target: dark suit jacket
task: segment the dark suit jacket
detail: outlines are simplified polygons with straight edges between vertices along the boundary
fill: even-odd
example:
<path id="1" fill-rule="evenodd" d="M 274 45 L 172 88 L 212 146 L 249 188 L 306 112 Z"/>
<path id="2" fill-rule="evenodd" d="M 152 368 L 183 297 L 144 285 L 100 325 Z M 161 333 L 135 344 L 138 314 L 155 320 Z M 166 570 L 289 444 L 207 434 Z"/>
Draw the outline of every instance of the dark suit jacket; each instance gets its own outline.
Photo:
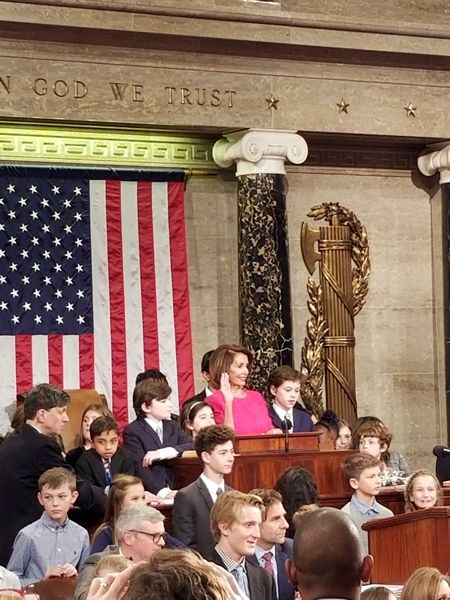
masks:
<path id="1" fill-rule="evenodd" d="M 283 545 L 276 545 L 275 550 L 275 559 L 277 566 L 277 568 L 278 600 L 293 600 L 295 593 L 295 588 L 290 584 L 285 565 L 287 559 L 293 557 L 293 540 L 287 537 Z M 255 555 L 248 557 L 248 560 L 254 564 L 258 564 L 257 557 Z"/>
<path id="2" fill-rule="evenodd" d="M 42 509 L 37 498 L 37 482 L 42 473 L 52 467 L 61 467 L 70 468 L 63 457 L 59 446 L 52 438 L 39 432 L 32 426 L 24 423 L 17 431 L 6 437 L 0 446 L 0 516 L 0 564 L 6 566 L 11 552 L 14 539 L 19 530 L 41 517 Z M 86 510 L 95 512 L 102 515 L 105 507 L 105 495 L 102 489 L 90 486 L 87 482 L 77 479 L 78 498 L 76 504 Z"/>
<path id="3" fill-rule="evenodd" d="M 183 401 L 182 405 L 184 406 L 185 404 L 190 403 L 196 401 L 204 401 L 206 397 L 206 392 L 204 388 L 202 391 L 192 397 L 187 399 Z"/>
<path id="4" fill-rule="evenodd" d="M 106 481 L 106 476 L 102 457 L 92 448 L 90 450 L 83 452 L 76 464 L 75 469 L 78 476 L 92 484 L 104 488 L 110 483 Z M 119 447 L 111 459 L 111 478 L 118 474 L 136 475 L 136 470 L 133 457 L 128 450 Z"/>
<path id="5" fill-rule="evenodd" d="M 267 572 L 264 568 L 256 565 L 246 559 L 245 563 L 249 586 L 250 600 L 276 600 L 276 591 L 275 584 L 272 577 Z M 220 556 L 214 549 L 209 559 L 213 562 L 224 568 L 226 568 Z"/>
<path id="6" fill-rule="evenodd" d="M 216 543 L 212 535 L 210 525 L 210 511 L 213 505 L 213 501 L 204 482 L 200 477 L 187 486 L 179 490 L 175 497 L 172 512 L 172 531 L 174 536 L 183 542 L 188 546 L 198 551 L 202 556 L 207 557 L 211 556 L 214 550 Z M 231 490 L 229 486 L 225 485 L 225 490 Z"/>
<path id="7" fill-rule="evenodd" d="M 171 468 L 166 460 L 154 462 L 150 467 L 142 467 L 142 461 L 147 451 L 154 451 L 166 447 L 173 447 L 181 454 L 184 450 L 193 450 L 193 441 L 188 435 L 181 431 L 179 424 L 174 421 L 168 420 L 163 420 L 163 443 L 161 443 L 158 436 L 151 426 L 146 422 L 144 418 L 140 417 L 125 427 L 123 434 L 124 447 L 131 451 L 135 462 L 137 474 L 143 481 L 145 489 L 155 493 L 167 486 L 173 487 L 173 474 Z"/>
<path id="8" fill-rule="evenodd" d="M 307 432 L 314 431 L 314 425 L 310 416 L 308 412 L 294 408 L 293 409 L 293 432 L 297 433 L 302 432 Z M 271 404 L 268 409 L 270 417 L 274 426 L 283 430 L 284 432 L 284 427 L 283 422 L 275 411 Z"/>

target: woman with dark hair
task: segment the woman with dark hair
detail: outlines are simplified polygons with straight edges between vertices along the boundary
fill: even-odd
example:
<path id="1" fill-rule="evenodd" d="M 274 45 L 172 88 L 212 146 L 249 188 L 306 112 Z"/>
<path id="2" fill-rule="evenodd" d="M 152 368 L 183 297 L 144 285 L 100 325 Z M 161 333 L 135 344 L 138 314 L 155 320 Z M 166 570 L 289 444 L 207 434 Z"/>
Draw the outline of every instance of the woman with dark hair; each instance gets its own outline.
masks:
<path id="1" fill-rule="evenodd" d="M 268 410 L 267 404 L 261 393 L 254 390 L 250 390 L 246 388 L 247 381 L 253 361 L 253 356 L 247 348 L 230 345 L 221 345 L 215 350 L 210 359 L 209 372 L 212 386 L 215 390 L 213 394 L 204 400 L 212 407 L 216 424 L 224 424 L 234 429 L 237 435 L 249 435 L 282 433 L 281 429 L 274 428 Z"/>
<path id="2" fill-rule="evenodd" d="M 318 505 L 318 497 L 316 484 L 312 474 L 307 469 L 296 466 L 292 466 L 282 473 L 275 484 L 274 489 L 280 493 L 283 499 L 283 505 L 286 511 L 285 517 L 289 525 L 289 529 L 286 533 L 287 537 L 293 537 L 295 532 L 295 527 L 293 521 L 293 515 L 303 507 L 309 505 Z"/>
<path id="3" fill-rule="evenodd" d="M 214 414 L 212 408 L 205 402 L 201 400 L 195 400 L 184 403 L 180 413 L 180 425 L 183 430 L 195 439 L 199 431 L 204 427 L 215 424 Z"/>

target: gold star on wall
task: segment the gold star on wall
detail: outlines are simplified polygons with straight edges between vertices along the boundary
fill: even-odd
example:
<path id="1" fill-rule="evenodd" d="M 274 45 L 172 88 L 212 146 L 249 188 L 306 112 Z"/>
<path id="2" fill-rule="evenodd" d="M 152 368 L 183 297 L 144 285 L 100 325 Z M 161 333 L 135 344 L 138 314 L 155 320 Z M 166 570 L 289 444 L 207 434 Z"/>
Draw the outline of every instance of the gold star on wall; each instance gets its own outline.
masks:
<path id="1" fill-rule="evenodd" d="M 266 108 L 270 109 L 275 108 L 273 109 L 277 110 L 277 105 L 280 100 L 275 98 L 273 94 L 271 94 L 270 98 L 266 98 L 266 102 L 268 103 L 268 107 Z"/>
<path id="2" fill-rule="evenodd" d="M 415 117 L 415 112 L 417 109 L 417 107 L 413 106 L 413 105 L 410 101 L 407 106 L 404 107 L 404 111 L 405 110 L 408 117 L 410 116 Z"/>
<path id="3" fill-rule="evenodd" d="M 339 109 L 339 113 L 345 112 L 344 113 L 348 114 L 348 109 L 350 105 L 350 104 L 346 102 L 344 98 L 341 98 L 341 100 L 338 104 L 337 102 L 336 105 Z"/>

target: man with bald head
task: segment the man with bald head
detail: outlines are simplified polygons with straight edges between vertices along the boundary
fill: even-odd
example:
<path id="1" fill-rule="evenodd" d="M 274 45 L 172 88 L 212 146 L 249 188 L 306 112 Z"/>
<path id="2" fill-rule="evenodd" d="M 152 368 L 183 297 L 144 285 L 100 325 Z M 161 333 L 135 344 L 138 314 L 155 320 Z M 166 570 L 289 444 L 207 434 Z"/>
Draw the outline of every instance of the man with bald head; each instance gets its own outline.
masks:
<path id="1" fill-rule="evenodd" d="M 357 527 L 348 515 L 339 510 L 332 508 L 322 508 L 308 514 L 302 521 L 295 534 L 293 559 L 288 561 L 289 574 L 293 585 L 298 587 L 302 600 L 335 599 L 359 600 L 361 589 L 361 581 L 369 581 L 373 565 L 373 558 L 369 555 L 364 556 Z"/>

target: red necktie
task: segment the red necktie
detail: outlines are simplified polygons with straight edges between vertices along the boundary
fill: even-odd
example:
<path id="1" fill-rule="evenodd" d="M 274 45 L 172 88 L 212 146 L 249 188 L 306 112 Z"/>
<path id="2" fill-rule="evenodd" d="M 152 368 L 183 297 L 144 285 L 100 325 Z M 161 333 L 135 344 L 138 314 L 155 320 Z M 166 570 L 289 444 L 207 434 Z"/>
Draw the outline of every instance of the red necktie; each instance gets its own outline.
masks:
<path id="1" fill-rule="evenodd" d="M 274 572 L 273 573 L 272 558 L 273 555 L 271 551 L 269 551 L 262 555 L 262 557 L 264 564 L 263 566 L 266 571 L 272 576 L 273 576 Z"/>

